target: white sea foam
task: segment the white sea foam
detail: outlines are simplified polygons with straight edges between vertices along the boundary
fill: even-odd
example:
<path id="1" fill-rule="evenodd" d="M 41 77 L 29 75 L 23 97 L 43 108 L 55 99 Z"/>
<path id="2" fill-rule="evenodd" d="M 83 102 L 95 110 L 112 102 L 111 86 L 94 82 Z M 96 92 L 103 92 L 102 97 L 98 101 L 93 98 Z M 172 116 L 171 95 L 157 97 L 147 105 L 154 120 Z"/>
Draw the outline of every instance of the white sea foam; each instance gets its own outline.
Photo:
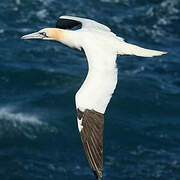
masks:
<path id="1" fill-rule="evenodd" d="M 36 14 L 39 19 L 43 19 L 47 17 L 48 15 L 48 11 L 45 9 L 41 9 L 43 10 L 38 11 Z"/>
<path id="2" fill-rule="evenodd" d="M 4 33 L 4 29 L 0 29 L 0 34 Z"/>
<path id="3" fill-rule="evenodd" d="M 39 133 L 43 132 L 56 133 L 58 132 L 57 128 L 49 125 L 48 123 L 40 121 L 40 120 L 37 116 L 33 115 L 29 115 L 25 113 L 19 112 L 17 112 L 17 108 L 7 107 L 1 107 L 0 110 L 0 138 L 4 137 L 5 136 L 13 136 L 19 134 L 23 135 L 29 139 L 33 140 L 33 139 L 37 138 L 38 134 Z"/>
<path id="4" fill-rule="evenodd" d="M 16 4 L 19 5 L 21 4 L 21 0 L 15 0 Z"/>
<path id="5" fill-rule="evenodd" d="M 0 107 L 0 119 L 19 122 L 24 123 L 38 124 L 42 124 L 42 123 L 37 117 L 30 115 L 25 114 L 20 112 L 15 112 L 13 108 L 6 107 L 2 107 L 1 109 Z"/>

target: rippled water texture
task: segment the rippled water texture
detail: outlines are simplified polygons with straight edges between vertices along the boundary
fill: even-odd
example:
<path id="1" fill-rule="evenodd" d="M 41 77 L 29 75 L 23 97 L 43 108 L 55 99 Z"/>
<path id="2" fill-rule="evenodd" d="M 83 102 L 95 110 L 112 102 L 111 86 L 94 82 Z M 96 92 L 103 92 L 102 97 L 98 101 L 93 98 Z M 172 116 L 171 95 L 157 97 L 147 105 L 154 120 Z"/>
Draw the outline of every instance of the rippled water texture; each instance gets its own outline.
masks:
<path id="1" fill-rule="evenodd" d="M 0 7 L 0 179 L 5 180 L 73 180 L 95 180 L 91 172 L 83 151 L 77 127 L 74 95 L 81 85 L 87 73 L 87 63 L 84 55 L 79 52 L 69 49 L 57 43 L 43 41 L 24 41 L 20 39 L 22 35 L 33 32 L 45 27 L 55 27 L 56 20 L 61 15 L 73 15 L 91 18 L 109 26 L 115 33 L 124 38 L 128 42 L 149 48 L 167 51 L 168 55 L 152 58 L 143 58 L 132 56 L 118 58 L 119 78 L 116 90 L 107 110 L 105 117 L 104 154 L 104 180 L 180 180 L 180 51 L 180 0 L 65 0 L 0 0 Z"/>

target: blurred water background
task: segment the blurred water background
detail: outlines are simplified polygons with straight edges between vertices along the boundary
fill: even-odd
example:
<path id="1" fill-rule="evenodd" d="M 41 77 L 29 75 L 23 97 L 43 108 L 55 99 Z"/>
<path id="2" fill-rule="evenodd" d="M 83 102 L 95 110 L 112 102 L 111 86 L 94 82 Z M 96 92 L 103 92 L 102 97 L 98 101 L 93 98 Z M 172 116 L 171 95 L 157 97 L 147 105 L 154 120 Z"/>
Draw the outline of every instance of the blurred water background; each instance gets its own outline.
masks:
<path id="1" fill-rule="evenodd" d="M 87 64 L 84 54 L 67 48 L 57 43 L 44 41 L 26 41 L 20 40 L 21 36 L 41 29 L 45 27 L 55 27 L 56 21 L 60 15 L 72 15 L 91 18 L 109 26 L 113 32 L 126 39 L 127 42 L 149 48 L 167 51 L 168 55 L 152 58 L 143 58 L 132 56 L 118 58 L 119 78 L 117 87 L 107 110 L 105 117 L 104 152 L 104 180 L 180 180 L 180 54 L 180 0 L 174 0 L 57 0 L 0 0 L 0 7 L 0 180 L 95 180 L 90 170 L 81 143 L 76 122 L 76 114 L 74 96 L 85 78 L 87 71 Z"/>

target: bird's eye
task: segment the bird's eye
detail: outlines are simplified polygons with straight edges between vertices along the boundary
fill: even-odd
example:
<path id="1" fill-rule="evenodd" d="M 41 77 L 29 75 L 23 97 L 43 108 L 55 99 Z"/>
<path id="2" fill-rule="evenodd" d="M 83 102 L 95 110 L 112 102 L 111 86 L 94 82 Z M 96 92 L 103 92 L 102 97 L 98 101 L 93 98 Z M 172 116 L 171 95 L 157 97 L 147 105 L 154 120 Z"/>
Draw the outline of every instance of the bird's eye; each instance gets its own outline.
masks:
<path id="1" fill-rule="evenodd" d="M 47 37 L 46 33 L 44 32 L 40 32 L 39 34 L 44 35 L 42 36 Z"/>

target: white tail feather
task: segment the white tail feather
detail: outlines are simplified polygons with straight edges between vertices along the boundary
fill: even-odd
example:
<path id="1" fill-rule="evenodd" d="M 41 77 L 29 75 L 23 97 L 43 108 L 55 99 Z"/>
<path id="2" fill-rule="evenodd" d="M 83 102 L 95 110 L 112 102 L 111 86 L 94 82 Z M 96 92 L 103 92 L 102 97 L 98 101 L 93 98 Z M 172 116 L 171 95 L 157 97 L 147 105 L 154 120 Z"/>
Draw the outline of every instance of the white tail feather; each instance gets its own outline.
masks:
<path id="1" fill-rule="evenodd" d="M 140 47 L 132 44 L 127 43 L 124 41 L 119 41 L 118 48 L 118 55 L 134 55 L 144 57 L 150 57 L 164 55 L 162 54 L 167 54 L 167 52 L 160 51 L 147 49 L 143 48 Z"/>

